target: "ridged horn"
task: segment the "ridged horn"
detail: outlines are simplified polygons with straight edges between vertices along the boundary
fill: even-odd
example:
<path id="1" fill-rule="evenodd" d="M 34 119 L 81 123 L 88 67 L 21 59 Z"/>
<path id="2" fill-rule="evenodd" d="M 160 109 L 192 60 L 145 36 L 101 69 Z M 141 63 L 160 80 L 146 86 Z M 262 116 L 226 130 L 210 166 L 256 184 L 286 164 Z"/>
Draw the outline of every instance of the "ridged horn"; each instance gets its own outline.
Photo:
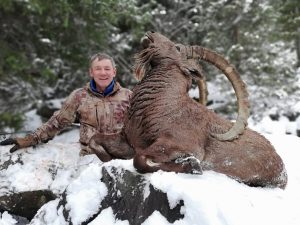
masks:
<path id="1" fill-rule="evenodd" d="M 241 79 L 239 74 L 233 65 L 230 64 L 224 57 L 213 51 L 203 47 L 199 46 L 190 46 L 189 57 L 195 59 L 203 60 L 215 66 L 224 73 L 231 83 L 234 89 L 237 98 L 238 110 L 238 116 L 236 121 L 230 130 L 225 133 L 220 134 L 216 133 L 212 133 L 211 135 L 219 140 L 224 141 L 230 141 L 236 139 L 239 135 L 243 133 L 247 124 L 247 120 L 249 116 L 249 107 L 248 94 L 245 83 Z"/>
<path id="2" fill-rule="evenodd" d="M 198 61 L 200 60 L 196 60 L 190 57 L 189 58 L 190 51 L 190 47 L 179 43 L 178 44 L 177 42 L 176 47 L 180 52 L 182 57 L 182 59 L 187 60 L 187 64 L 192 67 L 197 66 L 201 72 L 202 78 L 197 79 L 197 83 L 199 91 L 199 103 L 203 105 L 206 105 L 207 103 L 207 97 L 208 95 L 207 86 L 204 74 L 201 66 Z"/>
<path id="3" fill-rule="evenodd" d="M 198 80 L 197 83 L 199 91 L 199 103 L 205 106 L 207 105 L 207 94 L 208 96 L 207 86 L 205 78 Z"/>

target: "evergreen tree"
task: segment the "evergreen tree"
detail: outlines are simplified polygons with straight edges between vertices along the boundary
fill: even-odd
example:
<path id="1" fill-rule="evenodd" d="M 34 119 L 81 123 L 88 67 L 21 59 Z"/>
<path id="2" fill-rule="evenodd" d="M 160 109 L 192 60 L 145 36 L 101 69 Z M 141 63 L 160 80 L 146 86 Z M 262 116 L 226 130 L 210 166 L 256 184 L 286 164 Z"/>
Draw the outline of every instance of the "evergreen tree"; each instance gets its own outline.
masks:
<path id="1" fill-rule="evenodd" d="M 294 48 L 297 54 L 297 67 L 300 67 L 300 4 L 298 0 L 277 0 L 279 1 L 275 1 L 275 6 L 279 13 L 277 20 L 277 24 L 279 27 L 279 36 L 287 41 L 292 41 L 294 45 Z"/>
<path id="2" fill-rule="evenodd" d="M 9 114 L 18 115 L 29 109 L 40 99 L 55 98 L 60 98 L 64 97 L 76 88 L 82 86 L 88 79 L 88 57 L 95 52 L 102 51 L 112 54 L 116 58 L 117 64 L 126 65 L 117 69 L 120 75 L 118 78 L 121 82 L 131 76 L 129 61 L 126 57 L 124 63 L 119 55 L 124 54 L 124 43 L 130 46 L 129 40 L 143 32 L 143 24 L 147 19 L 147 15 L 141 13 L 135 5 L 135 0 L 82 0 L 78 1 L 66 0 L 53 1 L 49 0 L 32 0 L 26 1 L 12 0 L 0 2 L 0 24 L 1 28 L 0 39 L 0 47 L 1 51 L 0 60 L 0 116 Z"/>
<path id="3" fill-rule="evenodd" d="M 140 39 L 147 30 L 153 30 L 163 34 L 175 42 L 190 45 L 199 45 L 210 48 L 225 56 L 232 64 L 236 66 L 243 79 L 247 81 L 253 111 L 257 113 L 262 111 L 290 95 L 295 96 L 291 102 L 296 102 L 299 89 L 295 81 L 295 75 L 300 56 L 299 5 L 298 0 L 257 0 L 211 0 L 162 0 L 81 0 L 76 2 L 71 0 L 31 0 L 27 1 L 11 0 L 2 0 L 0 4 L 0 24 L 1 28 L 0 39 L 0 119 L 3 118 L 0 127 L 13 123 L 13 117 L 20 124 L 23 112 L 28 110 L 38 101 L 42 99 L 64 97 L 77 87 L 81 86 L 88 80 L 87 69 L 88 56 L 98 51 L 103 51 L 112 55 L 116 60 L 118 68 L 118 79 L 124 86 L 131 87 L 136 82 L 131 75 L 132 71 L 133 56 L 140 48 Z M 233 91 L 223 75 L 211 66 L 203 64 L 208 81 L 221 87 L 222 96 L 233 100 Z M 235 101 L 231 100 L 227 111 L 235 111 Z"/>

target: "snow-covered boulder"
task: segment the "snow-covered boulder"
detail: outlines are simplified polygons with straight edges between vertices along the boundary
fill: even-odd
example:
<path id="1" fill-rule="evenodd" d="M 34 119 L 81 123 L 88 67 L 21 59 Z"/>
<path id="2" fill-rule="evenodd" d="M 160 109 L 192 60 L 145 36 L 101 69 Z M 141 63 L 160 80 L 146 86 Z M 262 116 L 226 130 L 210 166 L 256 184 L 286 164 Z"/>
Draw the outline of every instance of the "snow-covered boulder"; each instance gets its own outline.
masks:
<path id="1" fill-rule="evenodd" d="M 43 191 L 48 190 L 55 195 L 55 199 L 48 202 L 42 206 L 30 221 L 25 222 L 6 210 L 0 210 L 0 224 L 9 225 L 52 225 L 79 224 L 94 225 L 98 224 L 113 225 L 150 225 L 154 224 L 165 225 L 188 225 L 192 224 L 211 225 L 241 225 L 264 225 L 268 224 L 277 225 L 300 225 L 299 209 L 300 205 L 300 175 L 299 152 L 300 139 L 293 135 L 287 135 L 280 133 L 266 135 L 284 161 L 288 175 L 288 184 L 286 189 L 250 187 L 240 183 L 224 175 L 211 171 L 204 171 L 202 175 L 182 174 L 159 171 L 154 173 L 144 174 L 138 174 L 132 164 L 132 160 L 113 160 L 104 164 L 94 156 L 79 157 L 78 133 L 71 131 L 66 133 L 43 145 L 18 151 L 12 154 L 9 153 L 9 146 L 0 146 L 0 195 L 8 200 L 13 199 L 7 196 L 22 194 L 37 193 L 42 203 L 46 202 Z M 28 204 L 39 201 L 27 200 L 23 197 Z M 1 200 L 0 206 L 5 206 Z"/>
<path id="2" fill-rule="evenodd" d="M 27 218 L 33 224 L 55 224 L 55 221 L 60 221 L 56 224 L 85 224 L 89 221 L 98 220 L 104 212 L 111 210 L 116 219 L 128 221 L 132 224 L 140 224 L 156 211 L 165 217 L 168 221 L 173 222 L 183 216 L 180 212 L 182 202 L 170 207 L 166 193 L 154 188 L 144 176 L 137 173 L 132 165 L 132 160 L 115 160 L 104 164 L 94 155 L 79 157 L 80 144 L 72 137 L 77 135 L 76 130 L 64 134 L 45 144 L 32 148 L 23 149 L 11 154 L 9 150 L 11 146 L 0 146 L 0 213 L 10 213 L 17 222 L 22 218 Z M 55 209 L 57 217 L 52 217 Z"/>
<path id="3" fill-rule="evenodd" d="M 48 202 L 57 198 L 50 190 L 37 190 L 35 191 L 28 191 L 16 193 L 12 193 L 7 195 L 0 196 L 0 211 L 4 211 L 12 213 L 13 215 L 17 215 L 23 218 L 30 220 L 34 217 L 36 213 L 42 206 Z"/>
<path id="4" fill-rule="evenodd" d="M 84 224 L 99 224 L 102 219 L 103 215 L 109 211 L 113 214 L 114 220 L 127 221 L 131 224 L 141 224 L 150 216 L 155 212 L 158 212 L 166 218 L 169 222 L 173 222 L 183 217 L 181 210 L 184 201 L 180 201 L 175 205 L 170 208 L 167 194 L 159 190 L 154 188 L 152 184 L 144 176 L 132 171 L 119 167 L 94 164 L 88 167 L 81 175 L 70 184 L 60 198 L 50 204 L 45 205 L 37 214 L 30 224 L 32 225 L 51 224 L 71 224 L 75 225 Z M 58 216 L 52 216 L 53 214 Z"/>
<path id="5" fill-rule="evenodd" d="M 79 154 L 80 147 L 79 142 L 74 140 L 78 137 L 78 130 L 74 130 L 55 138 L 47 144 L 19 150 L 13 154 L 9 153 L 10 146 L 0 146 L 0 213 L 9 212 L 19 222 L 24 218 L 31 220 L 41 206 L 50 201 L 59 197 L 69 183 L 79 174 L 81 169 L 85 167 L 90 162 L 84 160 L 94 160 L 92 159 L 80 159 Z M 99 161 L 97 158 L 94 159 Z"/>

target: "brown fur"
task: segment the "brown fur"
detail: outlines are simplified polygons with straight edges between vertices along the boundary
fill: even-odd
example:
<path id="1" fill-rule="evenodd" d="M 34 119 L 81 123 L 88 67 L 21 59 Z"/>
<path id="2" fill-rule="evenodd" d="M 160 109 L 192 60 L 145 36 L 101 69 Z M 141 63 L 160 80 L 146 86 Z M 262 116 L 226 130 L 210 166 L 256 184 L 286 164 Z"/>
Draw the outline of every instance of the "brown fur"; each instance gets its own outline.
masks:
<path id="1" fill-rule="evenodd" d="M 283 162 L 269 141 L 257 132 L 247 129 L 239 138 L 232 141 L 220 141 L 210 135 L 212 133 L 219 133 L 226 132 L 233 124 L 222 118 L 204 106 L 191 99 L 188 95 L 188 91 L 191 85 L 192 77 L 202 76 L 196 68 L 192 68 L 187 59 L 182 56 L 174 43 L 158 33 L 148 32 L 144 45 L 146 48 L 136 57 L 136 72 L 141 81 L 135 86 L 131 100 L 129 110 L 125 118 L 125 126 L 123 132 L 124 140 L 130 144 L 122 146 L 125 152 L 132 148 L 135 150 L 134 165 L 139 172 L 153 172 L 159 170 L 189 173 L 202 173 L 202 170 L 211 170 L 222 173 L 251 186 L 267 186 L 285 188 L 287 181 L 287 177 Z M 102 143 L 101 137 L 94 137 L 95 143 Z M 116 151 L 111 148 L 107 148 L 106 151 Z"/>

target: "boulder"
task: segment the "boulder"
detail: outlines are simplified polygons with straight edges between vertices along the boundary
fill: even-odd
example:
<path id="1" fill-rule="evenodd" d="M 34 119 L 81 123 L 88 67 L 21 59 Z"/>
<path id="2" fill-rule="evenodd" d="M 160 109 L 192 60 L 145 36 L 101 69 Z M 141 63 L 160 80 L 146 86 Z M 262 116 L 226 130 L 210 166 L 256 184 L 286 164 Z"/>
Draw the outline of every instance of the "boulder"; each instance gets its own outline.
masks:
<path id="1" fill-rule="evenodd" d="M 17 193 L 13 193 L 9 195 L 1 196 L 0 197 L 0 210 L 2 213 L 6 211 L 10 213 L 11 214 L 26 218 L 30 220 L 34 217 L 37 211 L 46 203 L 50 201 L 55 199 L 57 196 L 52 193 L 52 191 L 48 190 L 38 190 L 36 191 L 29 191 Z"/>
<path id="2" fill-rule="evenodd" d="M 150 216 L 155 212 L 159 212 L 163 216 L 171 223 L 184 217 L 181 213 L 184 203 L 181 199 L 175 207 L 170 207 L 167 194 L 153 187 L 151 183 L 147 180 L 145 176 L 125 169 L 112 166 L 99 166 L 100 173 L 99 188 L 95 187 L 91 187 L 88 191 L 95 194 L 95 189 L 103 193 L 94 195 L 97 199 L 92 199 L 88 206 L 82 207 L 89 213 L 84 213 L 80 215 L 76 212 L 76 208 L 86 204 L 83 202 L 74 203 L 74 194 L 78 197 L 85 192 L 85 187 L 76 186 L 76 188 L 71 184 L 63 193 L 59 199 L 47 205 L 40 210 L 31 222 L 31 225 L 43 224 L 42 221 L 45 221 L 50 224 L 59 219 L 60 224 L 88 224 L 96 221 L 103 211 L 109 208 L 114 215 L 116 220 L 128 221 L 130 225 L 137 225 L 141 224 Z M 57 217 L 50 219 L 49 215 L 53 214 L 54 209 Z M 91 174 L 93 169 L 88 169 L 87 173 Z M 81 183 L 75 180 L 74 183 Z M 81 176 L 86 176 L 84 172 Z M 78 177 L 79 180 L 85 179 Z M 87 184 L 91 181 L 86 180 Z M 95 201 L 99 204 L 94 205 Z"/>
<path id="3" fill-rule="evenodd" d="M 132 164 L 132 160 L 115 160 L 105 163 L 101 162 L 95 155 L 89 155 L 79 158 L 79 144 L 74 142 L 59 144 L 58 140 L 67 138 L 67 133 L 44 145 L 20 150 L 12 154 L 9 151 L 10 146 L 0 146 L 0 213 L 9 213 L 20 224 L 29 224 L 33 225 L 50 224 L 83 224 L 96 223 L 109 209 L 114 220 L 126 221 L 131 225 L 140 224 L 153 214 L 159 214 L 171 223 L 183 217 L 183 200 L 179 200 L 170 204 L 167 193 L 155 188 L 151 183 L 148 176 L 137 173 Z"/>

